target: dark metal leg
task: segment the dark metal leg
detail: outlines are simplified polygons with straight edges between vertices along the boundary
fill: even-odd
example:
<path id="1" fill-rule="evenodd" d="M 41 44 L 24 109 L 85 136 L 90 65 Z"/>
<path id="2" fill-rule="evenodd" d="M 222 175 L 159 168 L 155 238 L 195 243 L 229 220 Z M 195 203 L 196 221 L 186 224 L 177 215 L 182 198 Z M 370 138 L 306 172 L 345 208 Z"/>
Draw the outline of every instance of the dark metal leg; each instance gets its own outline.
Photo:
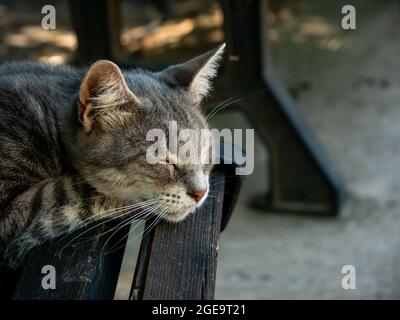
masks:
<path id="1" fill-rule="evenodd" d="M 256 94 L 250 99 L 246 99 L 240 103 L 240 109 L 247 114 L 259 134 L 270 148 L 271 156 L 270 193 L 256 199 L 255 206 L 269 210 L 314 213 L 336 214 L 339 210 L 344 197 L 344 189 L 339 175 L 327 158 L 313 133 L 303 120 L 294 101 L 271 71 L 270 63 L 262 58 L 267 55 L 268 44 L 262 34 L 267 25 L 263 22 L 265 1 L 259 0 L 222 0 L 225 33 L 227 40 L 227 53 L 228 59 L 225 69 L 227 73 L 224 79 L 228 81 L 229 85 L 223 85 L 229 89 L 227 93 L 230 97 L 242 94 Z"/>
<path id="2" fill-rule="evenodd" d="M 87 0 L 83 1 L 75 0 L 70 0 L 71 19 L 78 39 L 77 59 L 76 63 L 81 65 L 101 59 L 119 59 L 121 54 L 120 45 L 120 31 L 121 27 L 120 8 L 118 0 Z"/>

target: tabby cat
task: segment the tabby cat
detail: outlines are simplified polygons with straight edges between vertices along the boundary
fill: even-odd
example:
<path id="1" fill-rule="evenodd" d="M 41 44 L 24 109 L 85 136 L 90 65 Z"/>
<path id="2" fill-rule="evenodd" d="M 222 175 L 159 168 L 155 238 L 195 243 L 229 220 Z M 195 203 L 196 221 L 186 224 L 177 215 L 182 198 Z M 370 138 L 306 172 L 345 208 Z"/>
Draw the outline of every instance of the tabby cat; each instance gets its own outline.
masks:
<path id="1" fill-rule="evenodd" d="M 202 204 L 207 196 L 209 187 L 208 177 L 213 165 L 191 164 L 180 165 L 170 163 L 167 156 L 165 163 L 149 164 L 146 160 L 146 151 L 151 142 L 146 140 L 146 133 L 153 128 L 160 128 L 168 134 L 168 121 L 176 121 L 179 128 L 201 129 L 208 127 L 200 107 L 202 100 L 208 93 L 224 48 L 223 45 L 184 63 L 171 66 L 159 72 L 152 72 L 140 69 L 122 70 L 113 62 L 105 60 L 96 62 L 87 70 L 33 63 L 8 63 L 0 66 L 0 255 L 3 264 L 18 268 L 29 249 L 47 240 L 76 229 L 89 221 L 132 214 L 145 211 L 160 216 L 169 221 L 180 221 Z"/>

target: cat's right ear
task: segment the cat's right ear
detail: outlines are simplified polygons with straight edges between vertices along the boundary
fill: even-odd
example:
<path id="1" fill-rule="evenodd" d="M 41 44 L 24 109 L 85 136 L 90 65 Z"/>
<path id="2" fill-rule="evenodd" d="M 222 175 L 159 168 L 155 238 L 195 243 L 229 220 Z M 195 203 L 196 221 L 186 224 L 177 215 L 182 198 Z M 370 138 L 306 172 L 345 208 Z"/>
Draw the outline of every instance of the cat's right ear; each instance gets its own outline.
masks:
<path id="1" fill-rule="evenodd" d="M 137 98 L 129 89 L 122 73 L 118 66 L 113 62 L 106 60 L 100 60 L 92 65 L 86 74 L 81 84 L 80 89 L 78 105 L 78 116 L 80 121 L 83 125 L 85 132 L 90 132 L 97 120 L 100 124 L 104 124 L 109 120 L 115 119 L 113 112 L 120 106 L 130 103 L 134 103 L 139 102 Z"/>

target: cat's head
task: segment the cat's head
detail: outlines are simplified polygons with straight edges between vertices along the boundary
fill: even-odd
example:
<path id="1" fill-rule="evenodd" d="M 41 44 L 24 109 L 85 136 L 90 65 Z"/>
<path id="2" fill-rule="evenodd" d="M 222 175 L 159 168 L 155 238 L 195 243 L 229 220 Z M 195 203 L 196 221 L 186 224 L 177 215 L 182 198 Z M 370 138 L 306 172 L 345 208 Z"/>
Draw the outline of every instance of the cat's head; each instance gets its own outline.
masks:
<path id="1" fill-rule="evenodd" d="M 216 75 L 217 63 L 224 49 L 223 45 L 220 47 L 179 65 L 174 65 L 160 72 L 152 72 L 138 69 L 125 71 L 121 71 L 118 66 L 109 61 L 98 61 L 90 67 L 81 84 L 77 108 L 79 123 L 74 140 L 78 169 L 83 177 L 101 193 L 127 203 L 137 203 L 144 213 L 154 211 L 168 221 L 180 221 L 202 204 L 208 195 L 209 187 L 209 177 L 212 165 L 199 163 L 181 164 L 179 159 L 170 160 L 178 154 L 170 152 L 168 144 L 164 163 L 150 164 L 146 156 L 149 147 L 155 141 L 147 141 L 146 136 L 151 129 L 162 129 L 168 138 L 170 122 L 176 122 L 178 129 L 198 129 L 207 128 L 206 120 L 202 114 L 201 105 L 202 100 L 209 92 L 211 79 Z M 211 147 L 204 141 L 192 141 L 198 144 L 191 147 L 208 153 L 202 149 Z"/>

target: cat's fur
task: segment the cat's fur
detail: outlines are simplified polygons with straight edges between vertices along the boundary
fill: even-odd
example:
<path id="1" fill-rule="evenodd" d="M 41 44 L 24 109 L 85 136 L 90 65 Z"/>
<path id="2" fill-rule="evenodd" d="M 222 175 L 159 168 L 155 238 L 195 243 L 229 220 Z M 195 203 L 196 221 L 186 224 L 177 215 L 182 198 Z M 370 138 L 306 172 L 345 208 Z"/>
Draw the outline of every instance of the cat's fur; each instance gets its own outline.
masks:
<path id="1" fill-rule="evenodd" d="M 88 70 L 33 63 L 11 63 L 0 66 L 0 256 L 5 263 L 13 267 L 18 266 L 29 249 L 48 239 L 73 230 L 84 222 L 111 215 L 107 210 L 152 199 L 165 219 L 179 222 L 204 201 L 196 202 L 190 194 L 198 190 L 208 188 L 208 175 L 212 166 L 194 165 L 148 164 L 145 157 L 146 150 L 150 143 L 146 139 L 146 133 L 152 128 L 159 128 L 168 133 L 168 121 L 177 121 L 179 128 L 199 129 L 207 126 L 199 106 L 202 99 L 210 89 L 210 79 L 215 76 L 216 64 L 223 50 L 223 46 L 180 65 L 176 65 L 156 73 L 138 69 L 121 71 L 116 65 L 108 61 L 97 62 Z"/>

